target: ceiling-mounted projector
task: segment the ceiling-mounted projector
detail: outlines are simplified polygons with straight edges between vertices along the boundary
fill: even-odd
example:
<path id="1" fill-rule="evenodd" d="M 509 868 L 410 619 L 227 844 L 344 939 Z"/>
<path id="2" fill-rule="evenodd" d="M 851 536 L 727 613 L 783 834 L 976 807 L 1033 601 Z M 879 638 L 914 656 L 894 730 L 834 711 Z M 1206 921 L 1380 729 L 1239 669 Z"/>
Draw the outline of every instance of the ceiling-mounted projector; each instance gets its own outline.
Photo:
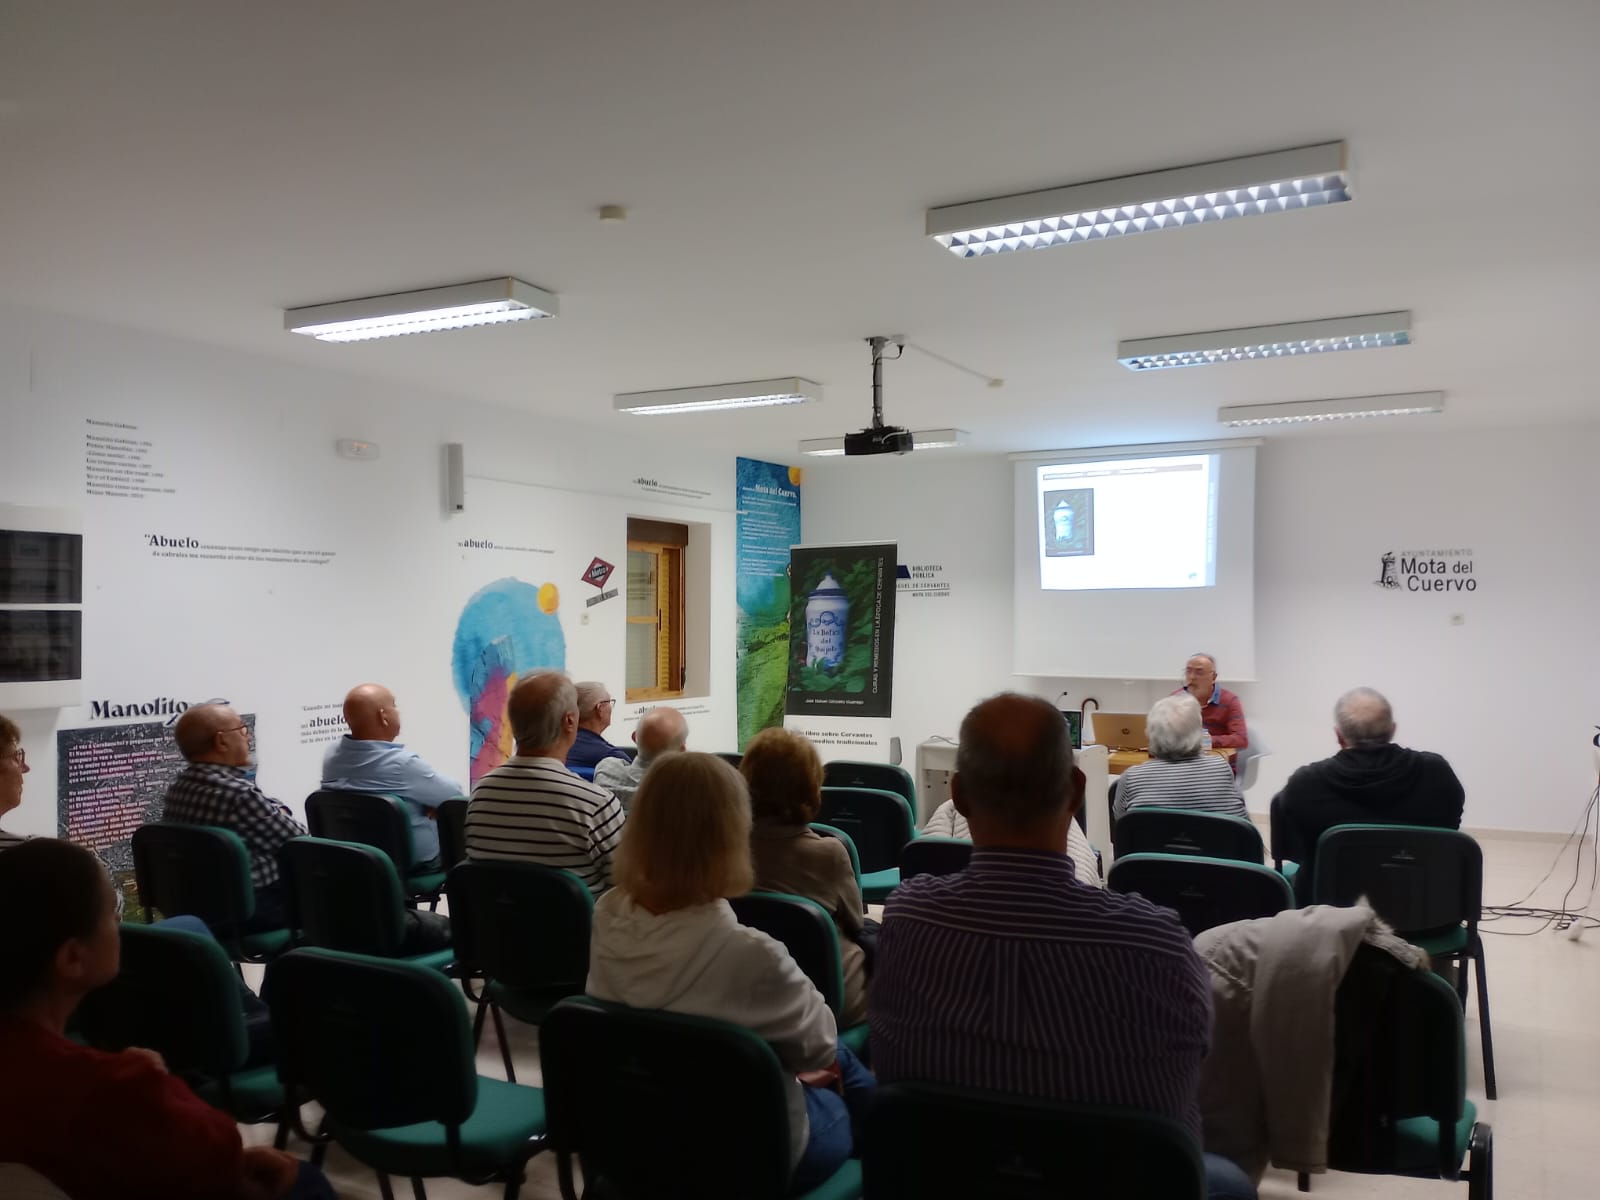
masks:
<path id="1" fill-rule="evenodd" d="M 884 424 L 882 413 L 882 367 L 886 346 L 892 342 L 897 346 L 896 360 L 904 353 L 904 335 L 871 337 L 867 339 L 872 355 L 872 388 L 873 420 L 871 426 L 858 432 L 846 434 L 843 439 L 845 456 L 910 453 L 914 447 L 912 432 L 907 429 Z"/>

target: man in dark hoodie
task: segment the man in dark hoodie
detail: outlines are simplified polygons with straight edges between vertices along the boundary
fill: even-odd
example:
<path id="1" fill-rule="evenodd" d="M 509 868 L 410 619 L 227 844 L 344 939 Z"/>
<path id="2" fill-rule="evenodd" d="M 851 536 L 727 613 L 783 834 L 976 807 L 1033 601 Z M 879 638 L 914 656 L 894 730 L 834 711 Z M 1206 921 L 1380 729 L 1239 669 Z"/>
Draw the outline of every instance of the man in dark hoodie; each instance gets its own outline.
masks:
<path id="1" fill-rule="evenodd" d="M 1374 689 L 1362 687 L 1346 692 L 1335 705 L 1335 733 L 1341 749 L 1335 756 L 1296 769 L 1270 806 L 1274 855 L 1301 865 L 1293 884 L 1299 905 L 1311 904 L 1314 893 L 1313 867 L 1317 842 L 1323 832 L 1337 825 L 1356 823 L 1410 824 L 1459 829 L 1464 805 L 1464 789 L 1445 758 L 1432 752 L 1411 750 L 1393 744 L 1395 724 L 1389 702 Z"/>

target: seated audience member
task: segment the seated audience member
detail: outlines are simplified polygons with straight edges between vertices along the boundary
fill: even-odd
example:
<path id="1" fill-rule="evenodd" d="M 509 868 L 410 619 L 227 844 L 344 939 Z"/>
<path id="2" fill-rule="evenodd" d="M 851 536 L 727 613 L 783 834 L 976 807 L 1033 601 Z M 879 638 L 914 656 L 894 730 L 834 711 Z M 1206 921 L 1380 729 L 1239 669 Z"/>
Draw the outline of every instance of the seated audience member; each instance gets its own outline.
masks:
<path id="1" fill-rule="evenodd" d="M 508 697 L 507 715 L 515 738 L 515 755 L 477 780 L 466 814 L 467 858 L 525 860 L 573 871 L 598 895 L 610 887 L 612 860 L 625 821 L 621 804 L 610 792 L 573 774 L 563 763 L 578 733 L 579 711 L 575 685 L 562 673 L 545 671 L 521 679 Z"/>
<path id="2" fill-rule="evenodd" d="M 604 684 L 592 681 L 576 683 L 579 722 L 576 737 L 565 758 L 568 768 L 596 768 L 603 759 L 614 758 L 626 761 L 629 757 L 626 752 L 607 741 L 603 735 L 611 722 L 615 702 Z"/>
<path id="3" fill-rule="evenodd" d="M 1122 1106 L 1170 1117 L 1201 1139 L 1196 1083 L 1211 1036 L 1210 978 L 1177 916 L 1138 897 L 1094 889 L 1076 881 L 1074 863 L 1062 850 L 1086 786 L 1058 711 L 1043 699 L 1004 693 L 981 702 L 963 721 L 951 791 L 955 807 L 968 822 L 974 846 L 971 864 L 963 873 L 909 879 L 888 900 L 869 1007 L 874 1065 L 881 1081 L 944 1084 L 1059 1102 Z M 1254 1189 L 1234 1163 L 1207 1155 L 1207 1192 L 1212 1198 L 1254 1197 Z M 981 969 L 952 969 L 952 964 L 981 964 Z"/>
<path id="4" fill-rule="evenodd" d="M 329 748 L 324 758 L 322 788 L 391 795 L 403 801 L 412 831 L 413 867 L 418 870 L 437 870 L 440 850 L 436 821 L 438 808 L 444 801 L 466 795 L 460 784 L 436 771 L 415 753 L 396 741 L 402 726 L 393 692 L 379 684 L 363 684 L 348 692 L 342 712 L 350 732 Z"/>
<path id="5" fill-rule="evenodd" d="M 0 854 L 0 909 L 9 915 L 0 925 L 0 1058 L 12 1086 L 0 1089 L 0 1160 L 26 1164 L 76 1200 L 164 1200 L 174 1197 L 331 1199 L 334 1194 L 319 1169 L 269 1147 L 243 1147 L 234 1118 L 198 1099 L 184 1083 L 168 1073 L 158 1053 L 143 1048 L 108 1053 L 81 1046 L 65 1036 L 66 1024 L 84 996 L 116 977 L 121 954 L 114 888 L 96 856 L 63 840 L 38 839 Z"/>
<path id="6" fill-rule="evenodd" d="M 1340 749 L 1334 756 L 1296 769 L 1271 804 L 1272 841 L 1277 854 L 1301 865 L 1293 881 L 1297 902 L 1310 904 L 1314 895 L 1314 861 L 1317 841 L 1326 830 L 1340 824 L 1363 823 L 1411 824 L 1459 829 L 1465 802 L 1463 787 L 1447 761 L 1437 753 L 1407 749 L 1392 743 L 1396 727 L 1389 702 L 1373 688 L 1359 687 L 1339 698 L 1334 711 L 1335 733 Z"/>
<path id="7" fill-rule="evenodd" d="M 1073 863 L 1076 881 L 1098 887 L 1104 887 L 1100 864 L 1093 847 L 1078 822 L 1074 819 L 1067 831 L 1066 853 Z M 972 840 L 968 822 L 956 808 L 953 799 L 947 799 L 933 811 L 922 831 L 924 835 Z"/>
<path id="8" fill-rule="evenodd" d="M 222 827 L 237 833 L 248 851 L 255 894 L 255 914 L 245 929 L 252 931 L 281 928 L 288 918 L 278 853 L 289 840 L 307 834 L 286 806 L 266 796 L 250 776 L 251 736 L 248 727 L 233 708 L 219 703 L 191 707 L 179 717 L 174 730 L 175 741 L 187 764 L 169 787 L 164 801 L 164 821 Z"/>
<path id="9" fill-rule="evenodd" d="M 23 793 L 23 778 L 29 771 L 25 752 L 22 747 L 20 730 L 10 719 L 0 714 L 0 819 L 20 806 Z M 0 849 L 26 841 L 22 836 L 0 830 Z"/>
<path id="10" fill-rule="evenodd" d="M 847 1097 L 872 1086 L 872 1077 L 848 1049 L 837 1044 L 835 1019 L 817 990 L 778 941 L 738 922 L 726 899 L 749 891 L 753 878 L 750 850 L 751 816 L 745 786 L 733 768 L 713 755 L 685 752 L 658 762 L 640 786 L 617 852 L 617 887 L 601 898 L 595 908 L 588 993 L 599 1000 L 716 1019 L 744 1026 L 768 1041 L 787 1073 L 793 1192 L 813 1188 L 843 1165 L 854 1145 L 846 1099 L 827 1086 L 806 1086 L 796 1077 L 837 1068 Z"/>
<path id="11" fill-rule="evenodd" d="M 1241 702 L 1236 694 L 1219 686 L 1215 659 L 1208 653 L 1196 653 L 1188 659 L 1184 671 L 1185 685 L 1173 695 L 1187 691 L 1201 707 L 1204 729 L 1210 735 L 1212 747 L 1242 750 L 1249 746 L 1249 737 Z"/>
<path id="12" fill-rule="evenodd" d="M 1236 776 L 1226 758 L 1206 752 L 1203 747 L 1201 709 L 1191 695 L 1180 693 L 1159 699 L 1149 712 L 1147 723 L 1150 758 L 1120 774 L 1113 815 L 1118 819 L 1131 809 L 1143 807 L 1178 808 L 1247 818 L 1247 811 Z"/>
<path id="13" fill-rule="evenodd" d="M 669 706 L 662 706 L 648 710 L 641 719 L 632 737 L 639 753 L 633 763 L 624 758 L 610 757 L 601 760 L 595 768 L 594 783 L 612 792 L 626 811 L 629 806 L 646 770 L 661 755 L 681 751 L 686 747 L 687 723 L 680 710 Z"/>
<path id="14" fill-rule="evenodd" d="M 830 912 L 839 931 L 840 955 L 844 978 L 844 1000 L 839 1022 L 852 1027 L 865 1019 L 867 986 L 866 955 L 858 942 L 865 925 L 864 902 L 848 850 L 839 839 L 819 835 L 808 827 L 820 808 L 823 767 L 814 745 L 805 736 L 775 726 L 759 732 L 745 748 L 739 771 L 748 788 L 753 821 L 751 846 L 756 888 L 808 897 Z"/>

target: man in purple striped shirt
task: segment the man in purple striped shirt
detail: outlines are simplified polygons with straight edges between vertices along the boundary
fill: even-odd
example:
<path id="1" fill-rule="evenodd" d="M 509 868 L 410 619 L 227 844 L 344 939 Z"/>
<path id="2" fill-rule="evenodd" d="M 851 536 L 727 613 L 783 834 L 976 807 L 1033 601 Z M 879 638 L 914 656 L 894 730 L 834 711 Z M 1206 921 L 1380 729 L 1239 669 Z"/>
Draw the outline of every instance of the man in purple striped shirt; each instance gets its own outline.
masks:
<path id="1" fill-rule="evenodd" d="M 1085 778 L 1074 764 L 1067 727 L 1056 708 L 1041 699 L 1006 692 L 980 703 L 963 721 L 951 798 L 968 822 L 975 848 L 969 868 L 957 875 L 916 877 L 895 891 L 887 905 L 869 1003 L 872 1066 L 881 1083 L 909 1081 L 970 1087 L 1047 1100 L 1128 1107 L 1174 1118 L 1201 1139 L 1196 1084 L 1211 1032 L 1211 991 L 1207 972 L 1177 916 L 1136 896 L 1111 893 L 1078 882 L 1066 850 L 1067 829 L 1083 801 Z M 1216 1200 L 1256 1196 L 1247 1176 L 1228 1160 L 1206 1155 L 1208 1194 Z"/>

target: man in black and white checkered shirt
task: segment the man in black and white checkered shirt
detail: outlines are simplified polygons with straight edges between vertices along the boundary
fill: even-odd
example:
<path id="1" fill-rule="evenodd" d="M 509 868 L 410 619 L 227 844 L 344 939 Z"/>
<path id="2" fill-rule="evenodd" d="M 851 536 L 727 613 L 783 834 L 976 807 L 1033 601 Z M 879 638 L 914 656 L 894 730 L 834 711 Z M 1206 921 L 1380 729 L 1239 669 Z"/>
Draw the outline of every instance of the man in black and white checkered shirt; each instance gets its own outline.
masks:
<path id="1" fill-rule="evenodd" d="M 234 709 L 221 703 L 191 707 L 179 719 L 174 730 L 176 742 L 188 763 L 171 784 L 165 798 L 165 821 L 222 827 L 239 834 L 249 854 L 257 908 L 247 930 L 281 928 L 286 922 L 286 906 L 280 879 L 279 851 L 287 841 L 306 834 L 305 828 L 291 816 L 287 807 L 263 794 L 247 770 L 250 763 L 250 731 Z"/>

